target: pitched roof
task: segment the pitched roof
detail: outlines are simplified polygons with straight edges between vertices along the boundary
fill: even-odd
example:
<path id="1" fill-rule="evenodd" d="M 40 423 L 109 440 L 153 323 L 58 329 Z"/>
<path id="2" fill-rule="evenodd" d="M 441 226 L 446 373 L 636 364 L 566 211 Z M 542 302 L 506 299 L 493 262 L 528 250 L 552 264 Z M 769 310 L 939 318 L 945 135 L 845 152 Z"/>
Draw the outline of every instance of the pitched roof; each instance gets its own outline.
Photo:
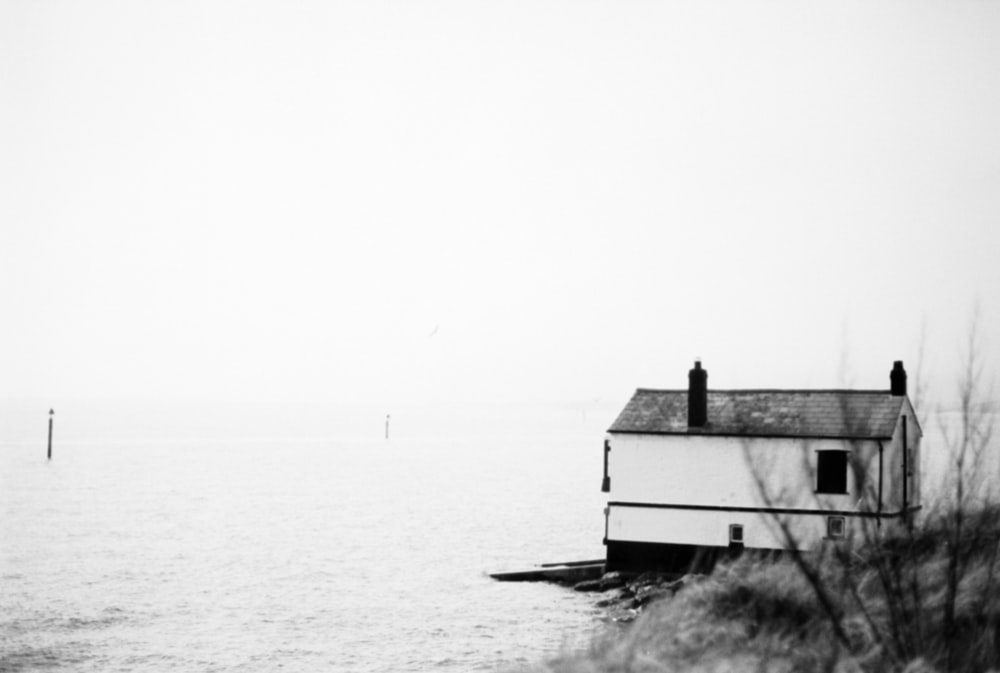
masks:
<path id="1" fill-rule="evenodd" d="M 814 438 L 891 439 L 905 397 L 890 395 L 888 391 L 809 390 L 710 390 L 707 394 L 707 425 L 690 429 L 687 424 L 688 391 L 638 389 L 608 431 L 612 433 L 689 434 Z"/>

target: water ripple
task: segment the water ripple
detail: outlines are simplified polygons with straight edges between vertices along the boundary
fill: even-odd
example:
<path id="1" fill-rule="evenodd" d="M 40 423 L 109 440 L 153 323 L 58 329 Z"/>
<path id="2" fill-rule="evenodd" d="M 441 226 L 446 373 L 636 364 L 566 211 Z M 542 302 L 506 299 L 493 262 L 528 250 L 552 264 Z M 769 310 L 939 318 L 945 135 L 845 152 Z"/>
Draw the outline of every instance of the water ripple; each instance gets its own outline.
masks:
<path id="1" fill-rule="evenodd" d="M 215 444 L 95 445 L 61 455 L 58 471 L 12 449 L 0 456 L 0 468 L 12 478 L 0 506 L 0 563 L 4 568 L 0 605 L 1 671 L 68 669 L 88 673 L 110 670 L 193 671 L 349 670 L 358 672 L 495 670 L 541 659 L 599 626 L 588 597 L 548 585 L 494 583 L 483 573 L 537 562 L 599 556 L 603 522 L 588 470 L 574 471 L 576 446 L 471 447 L 444 443 L 376 445 L 260 442 Z"/>

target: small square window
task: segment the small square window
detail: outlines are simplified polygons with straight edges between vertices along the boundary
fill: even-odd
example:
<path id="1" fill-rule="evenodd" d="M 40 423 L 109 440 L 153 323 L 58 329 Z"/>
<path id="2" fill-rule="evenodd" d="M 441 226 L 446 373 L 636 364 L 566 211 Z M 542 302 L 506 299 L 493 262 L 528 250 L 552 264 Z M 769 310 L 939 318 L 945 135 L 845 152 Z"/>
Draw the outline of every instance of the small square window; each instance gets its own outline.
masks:
<path id="1" fill-rule="evenodd" d="M 744 543 L 744 534 L 743 525 L 739 524 L 733 524 L 729 526 L 729 540 L 730 544 L 741 545 Z"/>
<path id="2" fill-rule="evenodd" d="M 817 474 L 816 489 L 817 493 L 841 494 L 847 494 L 848 452 L 839 450 L 826 450 L 817 452 Z"/>
<path id="3" fill-rule="evenodd" d="M 831 516 L 827 518 L 827 538 L 836 539 L 844 538 L 846 533 L 846 522 L 845 517 L 839 516 Z"/>

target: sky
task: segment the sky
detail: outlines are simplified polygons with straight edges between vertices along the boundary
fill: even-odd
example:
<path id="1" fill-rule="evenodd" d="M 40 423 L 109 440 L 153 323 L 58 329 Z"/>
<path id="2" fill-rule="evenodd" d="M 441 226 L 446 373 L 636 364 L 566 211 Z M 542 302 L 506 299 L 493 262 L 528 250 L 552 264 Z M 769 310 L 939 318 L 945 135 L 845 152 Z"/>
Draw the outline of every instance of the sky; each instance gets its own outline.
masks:
<path id="1" fill-rule="evenodd" d="M 0 399 L 25 400 L 191 400 L 375 405 L 388 411 L 415 401 L 459 411 L 470 405 L 599 402 L 622 407 L 635 387 L 684 388 L 694 357 L 702 357 L 711 388 L 888 388 L 892 360 L 903 359 L 913 378 L 922 341 L 924 378 L 941 398 L 951 394 L 971 311 L 978 301 L 984 355 L 1000 334 L 995 296 L 1000 276 L 1000 2 L 962 0 L 942 2 L 338 1 L 208 0 L 166 2 L 7 0 L 0 4 Z"/>

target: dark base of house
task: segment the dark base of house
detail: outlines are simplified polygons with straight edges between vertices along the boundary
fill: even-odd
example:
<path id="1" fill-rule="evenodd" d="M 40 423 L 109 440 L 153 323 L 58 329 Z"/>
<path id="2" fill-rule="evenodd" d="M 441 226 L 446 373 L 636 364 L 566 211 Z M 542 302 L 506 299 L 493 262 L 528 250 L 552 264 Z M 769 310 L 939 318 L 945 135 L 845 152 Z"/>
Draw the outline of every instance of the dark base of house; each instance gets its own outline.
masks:
<path id="1" fill-rule="evenodd" d="M 740 546 L 720 547 L 621 541 L 607 541 L 606 571 L 644 572 L 654 571 L 681 575 L 691 573 L 709 573 L 720 560 L 734 558 L 745 553 L 750 553 L 764 557 L 779 557 L 783 552 L 779 550 L 751 549 L 747 550 Z"/>

